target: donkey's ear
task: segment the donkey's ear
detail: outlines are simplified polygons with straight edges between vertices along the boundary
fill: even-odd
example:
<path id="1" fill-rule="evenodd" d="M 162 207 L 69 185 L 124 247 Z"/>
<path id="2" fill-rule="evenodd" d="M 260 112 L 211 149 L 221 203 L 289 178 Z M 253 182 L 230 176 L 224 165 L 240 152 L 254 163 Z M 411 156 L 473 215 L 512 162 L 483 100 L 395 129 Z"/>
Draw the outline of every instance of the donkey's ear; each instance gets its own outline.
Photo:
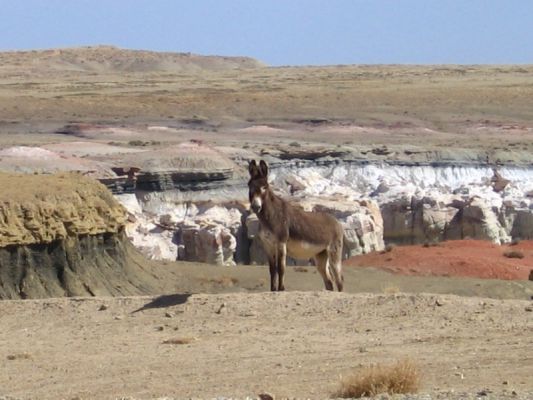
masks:
<path id="1" fill-rule="evenodd" d="M 260 163 L 259 168 L 262 175 L 266 178 L 268 174 L 268 168 L 267 163 L 263 160 L 261 160 Z"/>
<path id="2" fill-rule="evenodd" d="M 255 160 L 251 160 L 253 161 L 250 161 L 248 167 L 251 178 L 255 178 L 256 177 L 260 174 L 259 169 Z"/>

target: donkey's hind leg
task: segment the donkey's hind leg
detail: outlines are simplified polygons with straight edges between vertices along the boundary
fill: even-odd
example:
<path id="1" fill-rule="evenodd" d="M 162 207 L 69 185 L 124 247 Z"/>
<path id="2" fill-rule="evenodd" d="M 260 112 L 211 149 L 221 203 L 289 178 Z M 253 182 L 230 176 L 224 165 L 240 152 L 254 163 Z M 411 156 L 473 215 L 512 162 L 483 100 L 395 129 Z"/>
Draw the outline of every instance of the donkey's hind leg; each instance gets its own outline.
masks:
<path id="1" fill-rule="evenodd" d="M 334 277 L 338 291 L 341 292 L 343 291 L 343 284 L 344 280 L 342 270 L 342 242 L 340 246 L 332 246 L 328 249 L 327 254 L 328 252 L 329 267 Z"/>
<path id="2" fill-rule="evenodd" d="M 330 274 L 328 266 L 328 255 L 326 251 L 322 251 L 322 252 L 318 254 L 314 257 L 317 268 L 323 279 L 325 286 L 326 290 L 333 290 L 333 285 Z"/>

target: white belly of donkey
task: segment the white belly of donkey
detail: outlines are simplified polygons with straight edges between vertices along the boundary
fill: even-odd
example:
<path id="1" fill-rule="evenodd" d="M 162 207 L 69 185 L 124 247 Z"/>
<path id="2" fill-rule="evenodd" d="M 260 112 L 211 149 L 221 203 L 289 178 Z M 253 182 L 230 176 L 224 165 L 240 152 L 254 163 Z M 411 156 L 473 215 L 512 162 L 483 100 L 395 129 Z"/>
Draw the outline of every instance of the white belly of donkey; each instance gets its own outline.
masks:
<path id="1" fill-rule="evenodd" d="M 287 241 L 287 253 L 290 257 L 298 259 L 308 259 L 312 258 L 316 255 L 321 252 L 325 249 L 323 245 L 318 245 L 304 241 L 292 240 Z"/>

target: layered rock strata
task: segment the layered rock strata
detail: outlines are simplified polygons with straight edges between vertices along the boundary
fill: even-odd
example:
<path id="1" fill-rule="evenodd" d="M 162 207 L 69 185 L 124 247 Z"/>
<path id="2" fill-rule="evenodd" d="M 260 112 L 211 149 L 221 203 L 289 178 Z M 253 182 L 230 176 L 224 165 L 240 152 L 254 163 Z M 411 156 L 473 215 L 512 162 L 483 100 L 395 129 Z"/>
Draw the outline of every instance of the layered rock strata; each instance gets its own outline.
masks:
<path id="1" fill-rule="evenodd" d="M 5 299 L 69 296 L 140 294 L 149 289 L 148 271 L 131 255 L 136 252 L 123 233 L 127 215 L 124 209 L 104 186 L 93 179 L 70 173 L 51 175 L 21 175 L 0 173 L 0 183 L 4 189 L 0 194 L 0 298 Z"/>
<path id="2" fill-rule="evenodd" d="M 408 244 L 429 243 L 443 240 L 472 238 L 501 243 L 533 237 L 533 170 L 527 163 L 527 156 L 518 166 L 489 164 L 494 155 L 473 152 L 391 147 L 354 148 L 319 146 L 287 146 L 253 151 L 249 149 L 207 145 L 197 140 L 160 148 L 137 148 L 81 142 L 48 145 L 46 149 L 19 147 L 5 149 L 0 152 L 0 169 L 15 170 L 25 164 L 24 172 L 52 172 L 58 169 L 73 169 L 85 175 L 98 177 L 131 212 L 126 232 L 138 249 L 151 258 L 160 259 L 201 261 L 223 265 L 238 263 L 264 263 L 265 259 L 255 233 L 257 223 L 247 211 L 247 160 L 262 158 L 270 164 L 272 186 L 282 195 L 310 210 L 320 209 L 333 213 L 345 226 L 345 257 L 383 248 L 384 243 Z"/>
<path id="3" fill-rule="evenodd" d="M 469 238 L 490 240 L 495 243 L 507 243 L 514 239 L 532 239 L 533 201 L 526 194 L 532 190 L 533 170 L 523 167 L 505 167 L 496 172 L 489 166 L 430 166 L 375 164 L 320 160 L 316 161 L 284 161 L 269 159 L 272 185 L 281 195 L 291 199 L 308 210 L 323 210 L 334 214 L 345 227 L 345 257 L 382 249 L 385 243 L 406 244 L 438 242 L 444 240 Z M 200 260 L 223 265 L 231 265 L 236 262 L 265 264 L 266 260 L 257 237 L 257 221 L 246 209 L 246 181 L 241 171 L 240 185 L 227 184 L 224 188 L 196 192 L 199 196 L 197 201 L 191 201 L 188 192 L 169 191 L 138 194 L 123 203 L 135 203 L 134 212 L 138 226 L 128 229 L 128 235 L 152 258 L 165 258 L 165 254 L 170 254 L 172 259 Z M 242 170 L 245 170 L 245 160 L 239 160 Z M 162 220 L 173 220 L 171 227 Z"/>

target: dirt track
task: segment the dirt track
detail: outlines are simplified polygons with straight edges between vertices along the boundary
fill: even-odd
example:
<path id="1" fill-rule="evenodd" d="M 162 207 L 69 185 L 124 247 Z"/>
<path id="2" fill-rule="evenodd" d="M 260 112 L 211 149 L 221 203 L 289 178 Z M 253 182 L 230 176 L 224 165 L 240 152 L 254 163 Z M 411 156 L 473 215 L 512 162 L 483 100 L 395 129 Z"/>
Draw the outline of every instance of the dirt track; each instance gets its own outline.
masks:
<path id="1" fill-rule="evenodd" d="M 422 393 L 449 390 L 476 392 L 485 388 L 497 392 L 516 390 L 519 395 L 533 391 L 533 357 L 531 351 L 533 324 L 532 302 L 524 300 L 496 300 L 445 295 L 403 294 L 345 294 L 321 292 L 252 293 L 173 295 L 158 298 L 146 297 L 4 301 L 0 303 L 0 357 L 3 367 L 0 377 L 0 394 L 23 398 L 55 399 L 62 398 L 112 398 L 127 396 L 144 399 L 164 396 L 206 398 L 255 396 L 266 391 L 277 396 L 323 398 L 329 396 L 336 387 L 340 376 L 355 368 L 376 362 L 385 363 L 409 356 L 422 368 Z"/>

